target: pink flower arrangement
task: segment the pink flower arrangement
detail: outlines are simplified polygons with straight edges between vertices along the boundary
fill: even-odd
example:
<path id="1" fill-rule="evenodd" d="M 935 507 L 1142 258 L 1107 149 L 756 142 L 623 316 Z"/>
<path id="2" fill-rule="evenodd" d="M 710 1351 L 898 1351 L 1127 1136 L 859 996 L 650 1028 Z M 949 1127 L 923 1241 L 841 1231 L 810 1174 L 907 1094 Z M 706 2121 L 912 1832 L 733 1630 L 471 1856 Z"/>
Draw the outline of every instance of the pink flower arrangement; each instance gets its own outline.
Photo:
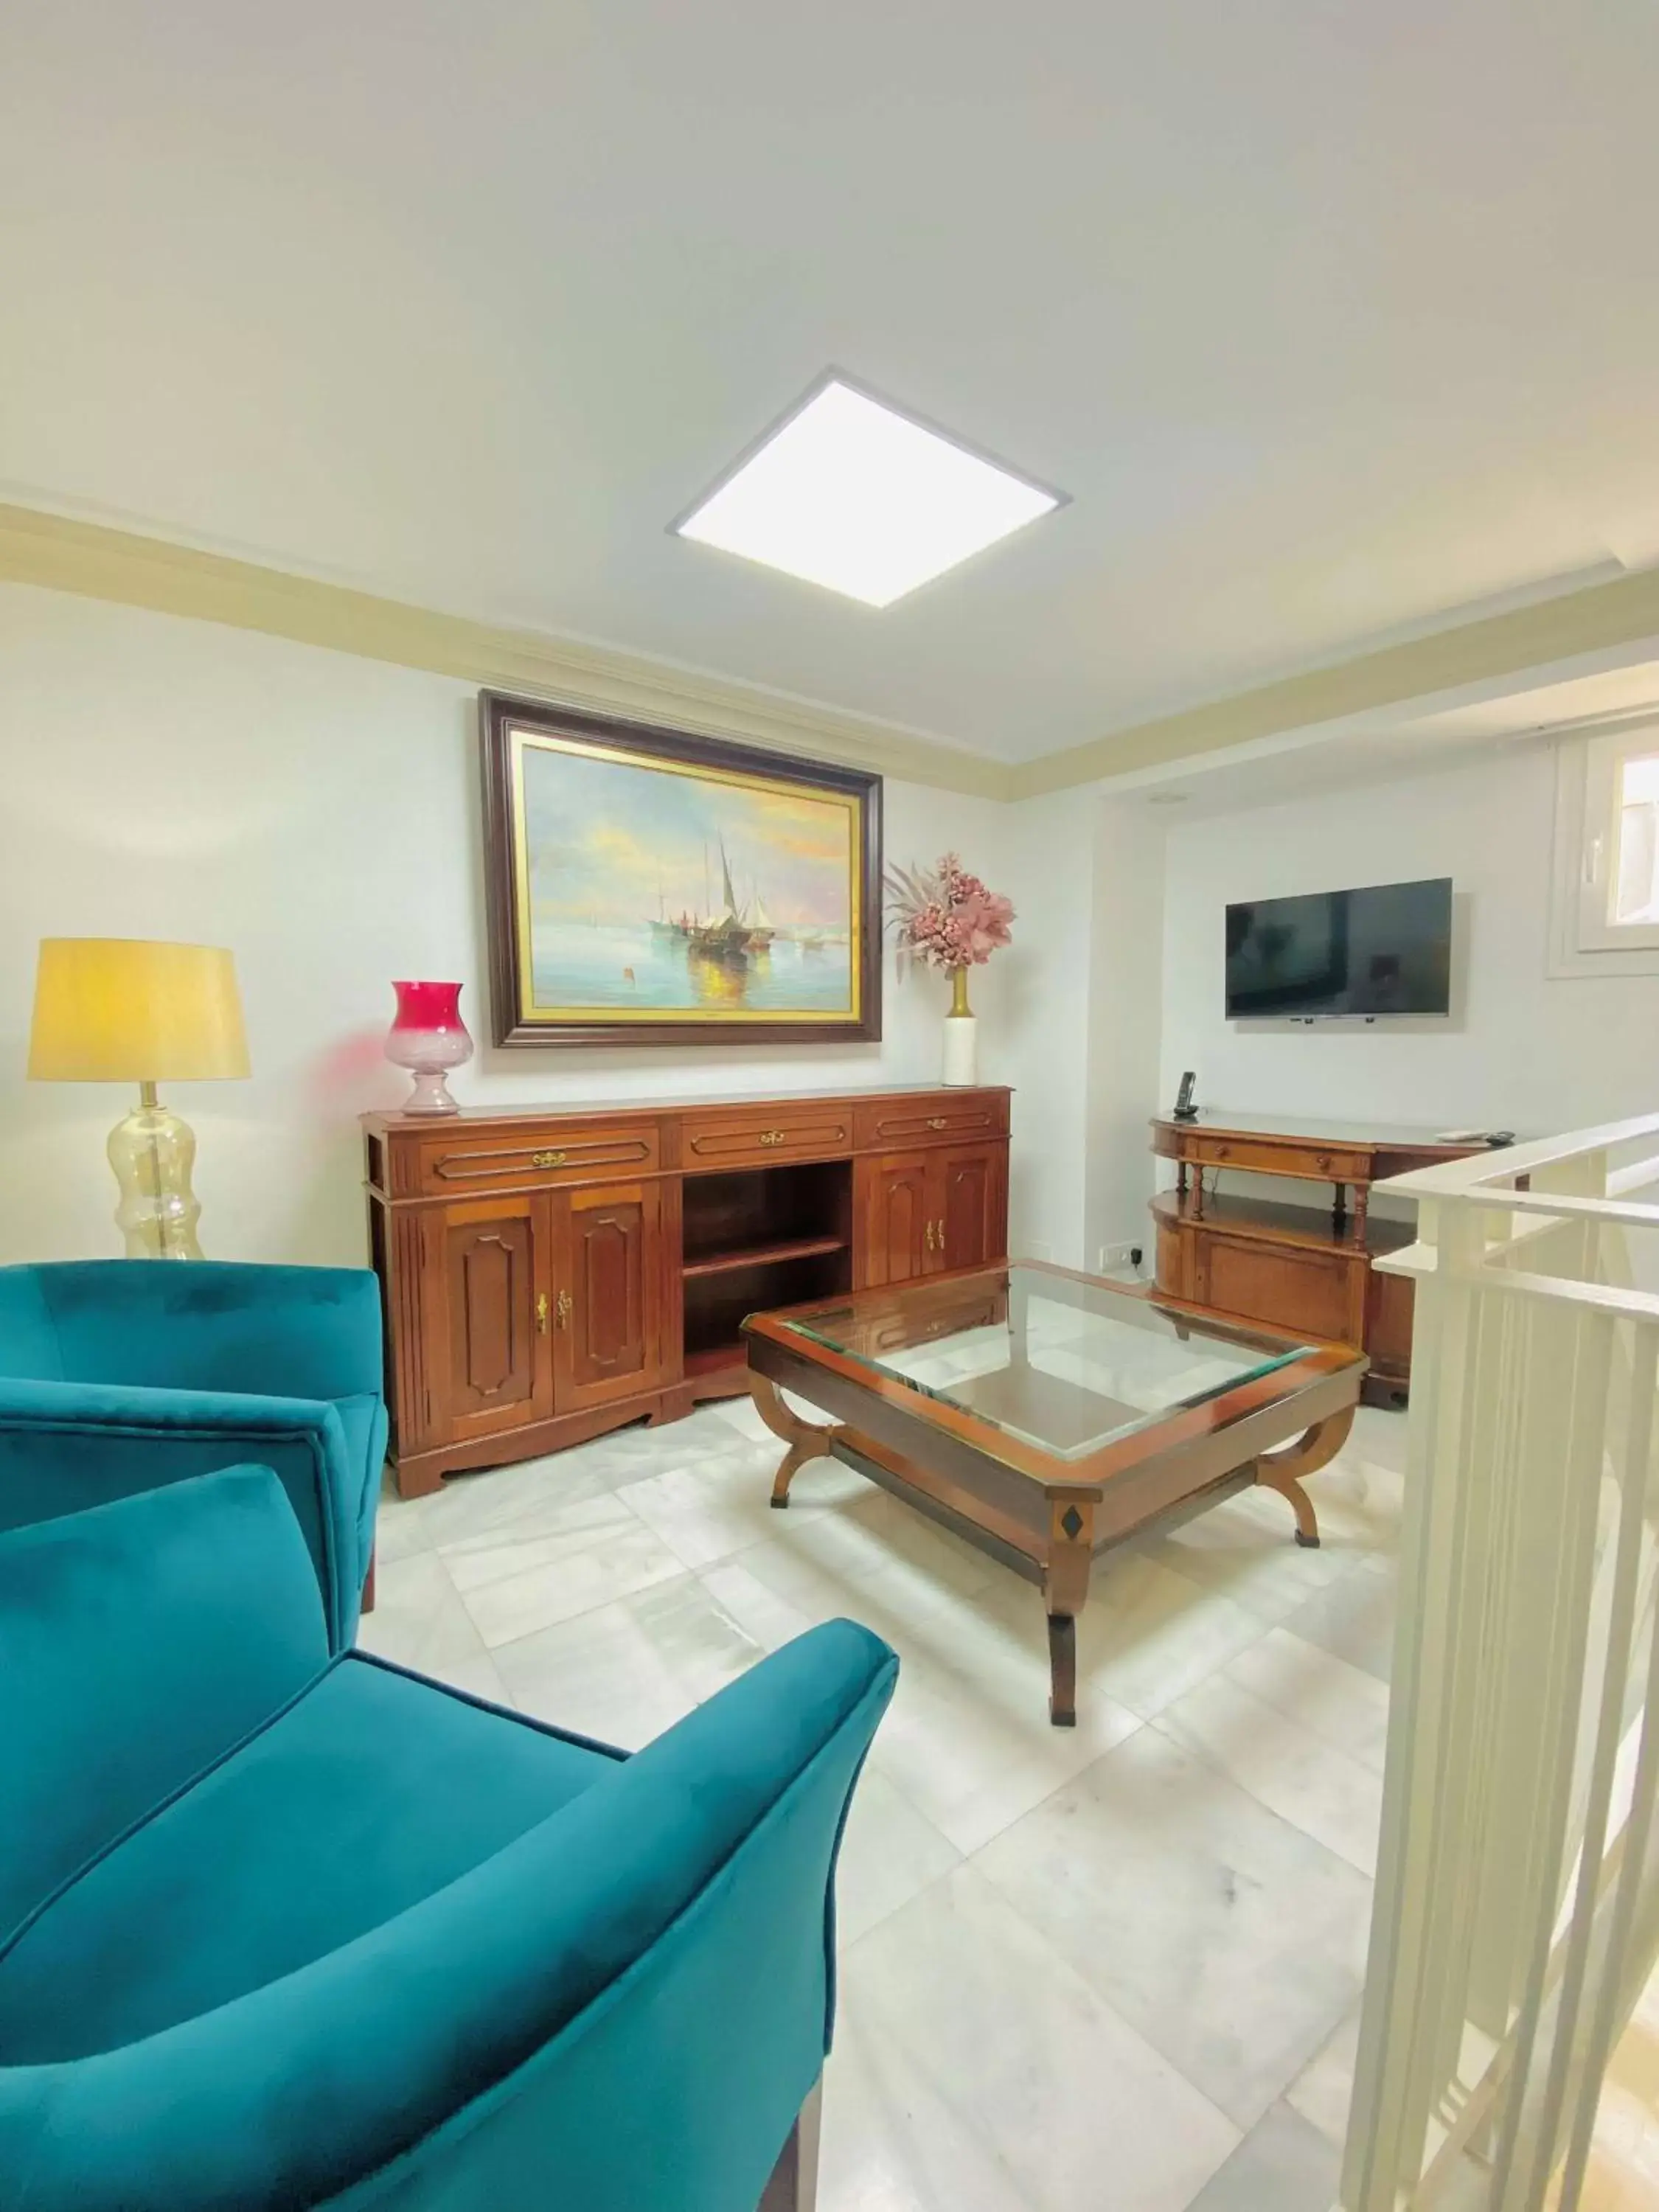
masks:
<path id="1" fill-rule="evenodd" d="M 887 887 L 902 958 L 906 953 L 946 974 L 986 963 L 994 951 L 1010 944 L 1015 910 L 1007 897 L 990 891 L 981 879 L 965 869 L 955 853 L 946 853 L 932 871 L 888 869 Z"/>

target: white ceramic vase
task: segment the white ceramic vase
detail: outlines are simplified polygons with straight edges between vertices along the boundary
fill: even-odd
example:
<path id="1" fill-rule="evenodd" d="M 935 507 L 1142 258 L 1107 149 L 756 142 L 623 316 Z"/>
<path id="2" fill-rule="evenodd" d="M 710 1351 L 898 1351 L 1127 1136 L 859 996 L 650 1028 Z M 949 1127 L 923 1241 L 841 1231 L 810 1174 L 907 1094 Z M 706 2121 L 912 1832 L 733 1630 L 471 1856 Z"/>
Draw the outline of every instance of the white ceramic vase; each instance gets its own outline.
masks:
<path id="1" fill-rule="evenodd" d="M 942 1081 L 947 1085 L 973 1086 L 977 1081 L 976 1017 L 970 1013 L 963 1016 L 951 1015 L 945 1019 Z"/>
<path id="2" fill-rule="evenodd" d="M 946 1085 L 973 1086 L 977 1081 L 977 1019 L 969 1007 L 967 986 L 968 972 L 965 967 L 952 970 L 953 997 L 951 1008 L 944 1023 L 942 1081 Z"/>

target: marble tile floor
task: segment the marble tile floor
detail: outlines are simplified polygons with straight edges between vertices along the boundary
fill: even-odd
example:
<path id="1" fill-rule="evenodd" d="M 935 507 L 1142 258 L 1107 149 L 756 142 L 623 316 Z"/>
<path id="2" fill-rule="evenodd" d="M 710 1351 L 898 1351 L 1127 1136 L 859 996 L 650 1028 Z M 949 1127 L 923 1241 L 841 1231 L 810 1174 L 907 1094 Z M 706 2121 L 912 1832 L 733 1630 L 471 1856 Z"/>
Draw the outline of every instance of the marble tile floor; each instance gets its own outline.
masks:
<path id="1" fill-rule="evenodd" d="M 1283 1500 L 1249 1492 L 1165 1536 L 1139 1540 L 1098 1566 L 1079 1637 L 1079 1726 L 1050 1729 L 1042 1604 L 1034 1589 L 832 1462 L 811 1462 L 797 1476 L 787 1515 L 769 1510 L 769 1478 L 781 1449 L 741 1400 L 657 1430 L 629 1429 L 550 1458 L 453 1480 L 434 1498 L 382 1504 L 377 1608 L 362 1627 L 367 1647 L 498 1701 L 632 1747 L 647 1741 L 789 1637 L 839 1613 L 867 1622 L 900 1651 L 902 1680 L 856 1798 L 840 1868 L 841 2009 L 825 2087 L 822 2212 L 1329 2212 L 1346 2122 L 1378 1825 L 1404 1418 L 1363 1409 L 1345 1453 L 1312 1481 L 1325 1540 L 1317 1553 L 1297 1549 Z"/>

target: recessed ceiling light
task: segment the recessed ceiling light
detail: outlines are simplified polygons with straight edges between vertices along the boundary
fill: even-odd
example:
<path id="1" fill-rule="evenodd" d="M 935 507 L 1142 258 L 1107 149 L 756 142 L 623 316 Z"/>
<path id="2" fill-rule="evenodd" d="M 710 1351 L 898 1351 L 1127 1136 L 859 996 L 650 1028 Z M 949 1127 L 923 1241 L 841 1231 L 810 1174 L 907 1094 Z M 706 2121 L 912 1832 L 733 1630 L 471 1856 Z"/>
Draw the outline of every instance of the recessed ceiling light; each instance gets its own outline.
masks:
<path id="1" fill-rule="evenodd" d="M 854 386 L 838 372 L 830 372 L 672 528 L 676 533 L 830 588 L 872 606 L 883 607 L 1064 502 L 1065 495 L 1031 482 Z"/>

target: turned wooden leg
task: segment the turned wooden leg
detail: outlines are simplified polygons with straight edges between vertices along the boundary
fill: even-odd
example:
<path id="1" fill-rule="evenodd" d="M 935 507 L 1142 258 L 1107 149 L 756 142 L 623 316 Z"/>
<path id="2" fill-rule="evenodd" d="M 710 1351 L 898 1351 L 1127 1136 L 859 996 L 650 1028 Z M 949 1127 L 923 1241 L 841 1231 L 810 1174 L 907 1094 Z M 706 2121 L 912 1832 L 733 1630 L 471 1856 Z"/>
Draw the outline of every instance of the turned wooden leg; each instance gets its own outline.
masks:
<path id="1" fill-rule="evenodd" d="M 1051 1520 L 1042 1591 L 1048 1622 L 1051 1676 L 1050 1720 L 1055 1727 L 1071 1727 L 1076 1723 L 1076 1651 L 1075 1618 L 1086 1599 L 1092 1555 L 1094 1503 L 1087 1499 L 1073 1499 L 1062 1493 L 1050 1496 Z"/>
<path id="2" fill-rule="evenodd" d="M 757 2212 L 813 2212 L 816 2203 L 822 2085 L 820 2079 L 805 2100 L 760 2201 Z"/>
<path id="3" fill-rule="evenodd" d="M 1304 1547 L 1317 1548 L 1321 1542 L 1316 1512 L 1300 1479 L 1326 1466 L 1345 1443 L 1352 1426 L 1356 1407 L 1352 1406 L 1308 1429 L 1295 1444 L 1273 1453 L 1262 1455 L 1255 1462 L 1255 1482 L 1275 1489 L 1289 1501 L 1296 1517 L 1295 1541 Z"/>
<path id="4" fill-rule="evenodd" d="M 840 1426 L 818 1425 L 802 1420 L 787 1407 L 775 1385 L 765 1376 L 752 1373 L 750 1378 L 750 1395 L 763 1423 L 789 1446 L 775 1474 L 770 1504 L 778 1510 L 787 1507 L 789 1487 L 799 1467 L 814 1458 L 831 1455 L 830 1446 L 842 1431 Z"/>

